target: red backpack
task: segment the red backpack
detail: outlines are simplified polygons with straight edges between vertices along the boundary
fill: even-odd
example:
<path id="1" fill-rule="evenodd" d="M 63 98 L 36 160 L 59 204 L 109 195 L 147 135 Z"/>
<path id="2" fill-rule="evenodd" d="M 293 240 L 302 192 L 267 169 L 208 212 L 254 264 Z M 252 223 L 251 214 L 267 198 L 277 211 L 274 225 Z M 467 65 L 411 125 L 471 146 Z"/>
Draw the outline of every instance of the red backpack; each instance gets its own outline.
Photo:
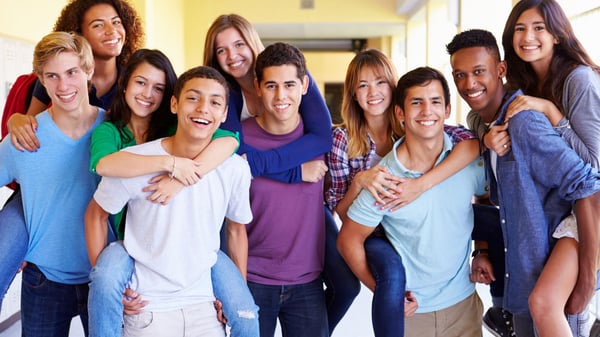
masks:
<path id="1" fill-rule="evenodd" d="M 37 77 L 36 73 L 22 74 L 18 77 L 12 86 L 7 96 L 2 116 L 1 127 L 1 138 L 4 138 L 8 134 L 7 123 L 10 116 L 15 113 L 26 113 L 30 103 L 34 86 Z"/>

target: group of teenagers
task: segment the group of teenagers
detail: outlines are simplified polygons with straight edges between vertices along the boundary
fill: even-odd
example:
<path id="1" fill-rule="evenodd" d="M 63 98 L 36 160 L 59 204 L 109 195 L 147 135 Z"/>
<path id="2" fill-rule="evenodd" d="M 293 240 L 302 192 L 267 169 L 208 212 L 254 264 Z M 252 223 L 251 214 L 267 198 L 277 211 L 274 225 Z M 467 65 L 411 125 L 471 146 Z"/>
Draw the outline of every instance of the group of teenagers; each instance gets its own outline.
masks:
<path id="1" fill-rule="evenodd" d="M 22 269 L 21 319 L 23 336 L 68 336 L 72 318 L 80 316 L 86 336 L 274 336 L 278 320 L 284 337 L 330 336 L 359 293 L 361 282 L 373 292 L 372 321 L 375 336 L 482 336 L 482 323 L 496 336 L 589 336 L 588 303 L 596 290 L 600 233 L 600 72 L 579 42 L 556 0 L 521 0 L 512 8 L 502 36 L 504 60 L 492 33 L 477 29 L 460 32 L 446 46 L 458 95 L 469 105 L 468 128 L 444 125 L 451 112 L 449 84 L 441 72 L 430 67 L 415 68 L 399 78 L 389 58 L 376 49 L 359 50 L 347 68 L 342 101 L 342 124 L 332 127 L 329 112 L 299 49 L 283 42 L 264 47 L 252 25 L 238 14 L 221 15 L 210 25 L 205 42 L 204 65 L 189 69 L 177 77 L 168 58 L 158 50 L 142 49 L 143 31 L 134 9 L 124 0 L 71 0 L 64 8 L 52 32 L 40 40 L 34 50 L 33 69 L 39 78 L 27 113 L 13 115 L 8 122 L 9 134 L 0 144 L 0 186 L 16 180 L 18 187 L 0 213 L 0 291 L 3 297 L 16 273 Z M 474 283 L 490 284 L 493 305 L 485 315 Z"/>

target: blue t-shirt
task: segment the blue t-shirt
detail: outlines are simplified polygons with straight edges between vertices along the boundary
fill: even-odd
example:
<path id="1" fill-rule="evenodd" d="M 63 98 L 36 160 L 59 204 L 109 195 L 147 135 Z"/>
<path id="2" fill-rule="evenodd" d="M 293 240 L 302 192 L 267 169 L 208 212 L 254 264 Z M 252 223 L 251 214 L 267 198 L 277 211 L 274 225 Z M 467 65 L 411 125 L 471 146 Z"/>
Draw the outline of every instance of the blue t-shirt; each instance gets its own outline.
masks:
<path id="1" fill-rule="evenodd" d="M 54 122 L 47 110 L 36 116 L 38 123 L 37 135 L 42 145 L 36 152 L 19 151 L 15 149 L 8 136 L 0 145 L 0 183 L 4 185 L 14 180 L 20 184 L 23 201 L 23 206 L 29 238 L 28 249 L 25 260 L 37 265 L 47 278 L 55 282 L 67 284 L 79 284 L 88 282 L 90 267 L 84 235 L 84 214 L 99 181 L 99 176 L 89 172 L 89 148 L 93 129 L 104 120 L 105 111 L 99 108 L 95 122 L 85 134 L 76 140 L 65 135 Z"/>
<path id="2" fill-rule="evenodd" d="M 413 292 L 419 303 L 418 313 L 431 312 L 447 308 L 465 299 L 474 292 L 475 286 L 469 279 L 470 265 L 471 234 L 473 227 L 473 212 L 471 202 L 473 196 L 485 194 L 485 173 L 483 159 L 477 159 L 469 165 L 421 195 L 418 199 L 396 211 L 382 210 L 374 206 L 375 200 L 368 191 L 363 190 L 348 210 L 348 216 L 357 223 L 370 227 L 374 227 L 381 223 L 389 240 L 402 259 L 406 269 L 406 289 Z M 401 138 L 394 146 L 393 150 L 378 163 L 388 168 L 392 174 L 400 177 L 417 178 L 424 173 L 407 170 L 397 158 L 396 151 L 405 138 Z M 444 148 L 435 165 L 445 159 L 452 149 L 452 143 L 449 137 L 444 133 Z"/>

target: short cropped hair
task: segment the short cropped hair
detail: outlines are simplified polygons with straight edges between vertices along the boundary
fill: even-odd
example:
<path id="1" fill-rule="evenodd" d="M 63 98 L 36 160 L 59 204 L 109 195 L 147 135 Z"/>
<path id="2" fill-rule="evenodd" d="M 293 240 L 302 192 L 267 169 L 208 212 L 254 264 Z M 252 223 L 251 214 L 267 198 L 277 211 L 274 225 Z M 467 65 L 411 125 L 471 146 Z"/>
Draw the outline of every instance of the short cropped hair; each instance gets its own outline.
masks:
<path id="1" fill-rule="evenodd" d="M 94 69 L 94 60 L 91 47 L 85 38 L 74 33 L 62 32 L 52 32 L 41 39 L 35 46 L 32 65 L 33 70 L 38 76 L 42 76 L 43 72 L 43 68 L 50 59 L 59 54 L 65 52 L 71 52 L 77 55 L 80 60 L 80 67 L 84 72 L 89 73 Z"/>
<path id="2" fill-rule="evenodd" d="M 195 78 L 211 79 L 216 81 L 224 87 L 225 93 L 225 98 L 227 103 L 229 100 L 229 94 L 228 83 L 222 74 L 217 70 L 211 67 L 207 66 L 200 66 L 189 69 L 185 72 L 179 76 L 175 85 L 173 95 L 178 101 L 183 88 L 187 82 Z"/>
<path id="3" fill-rule="evenodd" d="M 497 61 L 501 61 L 501 57 L 498 45 L 496 39 L 492 33 L 488 31 L 479 29 L 470 29 L 472 30 L 467 30 L 455 35 L 451 42 L 446 45 L 446 49 L 449 55 L 452 55 L 462 49 L 474 47 L 483 47 L 487 49 L 489 53 L 495 57 Z"/>
<path id="4" fill-rule="evenodd" d="M 440 81 L 444 93 L 445 107 L 450 103 L 450 92 L 447 80 L 441 72 L 431 67 L 419 67 L 408 72 L 399 79 L 396 89 L 396 105 L 404 109 L 404 102 L 406 98 L 406 93 L 408 89 L 417 86 L 425 86 L 435 80 Z"/>
<path id="5" fill-rule="evenodd" d="M 256 60 L 255 70 L 258 83 L 262 82 L 263 76 L 263 72 L 265 68 L 273 66 L 292 65 L 296 67 L 297 73 L 297 77 L 302 80 L 307 73 L 305 57 L 299 49 L 287 43 L 278 42 L 268 46 L 268 47 L 259 54 Z"/>

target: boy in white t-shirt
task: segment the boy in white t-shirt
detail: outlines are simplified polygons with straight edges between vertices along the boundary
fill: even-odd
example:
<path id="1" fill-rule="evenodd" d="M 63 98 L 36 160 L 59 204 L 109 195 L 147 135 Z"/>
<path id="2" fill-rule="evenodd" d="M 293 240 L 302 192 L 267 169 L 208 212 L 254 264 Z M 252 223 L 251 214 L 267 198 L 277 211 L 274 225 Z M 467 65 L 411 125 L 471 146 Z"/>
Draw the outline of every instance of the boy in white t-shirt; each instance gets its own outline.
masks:
<path id="1" fill-rule="evenodd" d="M 245 226 L 252 218 L 249 202 L 250 171 L 246 161 L 234 155 L 197 183 L 184 189 L 166 206 L 146 200 L 147 193 L 142 191 L 151 176 L 144 176 L 132 178 L 103 178 L 86 213 L 86 228 L 89 255 L 93 266 L 103 246 L 102 235 L 108 214 L 118 212 L 123 206 L 128 205 L 124 243 L 126 249 L 135 262 L 135 269 L 131 282 L 131 289 L 143 295 L 148 304 L 142 313 L 124 316 L 124 336 L 212 336 L 225 336 L 223 325 L 217 319 L 210 273 L 210 269 L 216 260 L 216 253 L 219 248 L 219 232 L 224 218 L 228 219 L 230 226 Z M 178 117 L 178 127 L 174 136 L 127 148 L 126 151 L 144 155 L 170 155 L 193 158 L 209 144 L 213 134 L 226 117 L 228 97 L 227 85 L 224 78 L 215 69 L 208 67 L 196 67 L 179 76 L 171 102 L 171 109 Z M 230 247 L 230 253 L 244 262 L 247 258 L 247 245 L 240 244 Z"/>

